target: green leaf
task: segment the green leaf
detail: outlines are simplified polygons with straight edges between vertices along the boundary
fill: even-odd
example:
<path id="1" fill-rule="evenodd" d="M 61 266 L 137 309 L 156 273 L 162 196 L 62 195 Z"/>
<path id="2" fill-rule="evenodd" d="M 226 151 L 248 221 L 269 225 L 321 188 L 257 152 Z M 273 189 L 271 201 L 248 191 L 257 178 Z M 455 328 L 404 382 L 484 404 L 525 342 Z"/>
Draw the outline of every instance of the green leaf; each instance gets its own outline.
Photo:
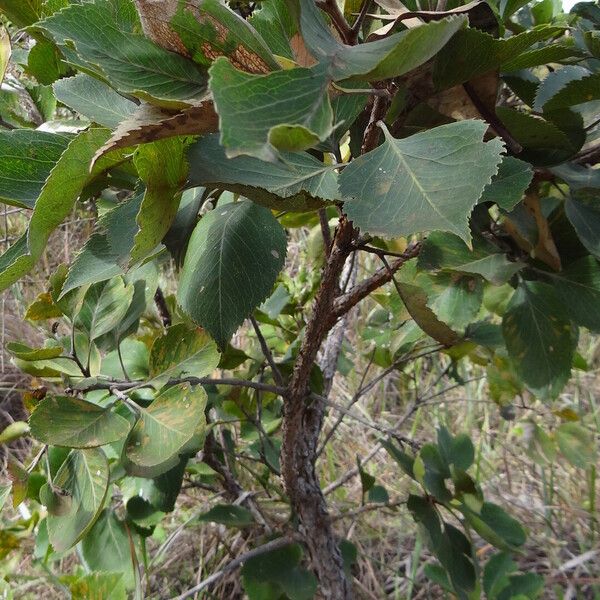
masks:
<path id="1" fill-rule="evenodd" d="M 72 262 L 61 292 L 63 296 L 72 290 L 90 283 L 97 283 L 119 275 L 124 272 L 124 267 L 128 264 L 137 228 L 136 219 L 144 195 L 139 194 L 119 204 L 100 218 L 97 223 L 97 231 L 93 233 Z"/>
<path id="2" fill-rule="evenodd" d="M 550 170 L 567 184 L 574 190 L 581 190 L 587 188 L 600 188 L 600 170 L 593 168 L 588 168 L 576 163 L 565 163 L 551 168 Z"/>
<path id="3" fill-rule="evenodd" d="M 261 3 L 259 10 L 255 10 L 248 21 L 262 38 L 274 54 L 294 61 L 294 54 L 290 46 L 290 41 L 297 32 L 297 29 L 292 12 L 289 8 L 285 0 L 271 0 L 268 2 Z"/>
<path id="4" fill-rule="evenodd" d="M 575 45 L 571 45 L 556 43 L 552 43 L 548 45 L 526 51 L 518 55 L 503 62 L 502 69 L 505 72 L 513 72 L 538 66 L 564 61 L 570 59 L 585 56 Z"/>
<path id="5" fill-rule="evenodd" d="M 133 546 L 130 542 L 130 538 L 123 522 L 119 520 L 113 511 L 109 509 L 104 509 L 92 528 L 83 539 L 81 545 L 81 554 L 88 568 L 95 571 L 118 573 L 122 574 L 122 581 L 128 589 L 134 588 L 135 582 L 134 561 L 130 551 Z"/>
<path id="6" fill-rule="evenodd" d="M 475 320 L 481 306 L 483 295 L 483 286 L 480 278 L 467 275 L 460 275 L 456 273 L 441 272 L 433 275 L 423 273 L 416 276 L 415 283 L 427 294 L 427 305 L 441 322 L 445 323 L 456 331 L 464 329 Z"/>
<path id="7" fill-rule="evenodd" d="M 441 502 L 447 502 L 451 500 L 452 496 L 445 484 L 445 479 L 450 477 L 449 467 L 435 445 L 426 443 L 420 451 L 417 460 L 421 460 L 424 466 L 423 483 L 428 492 L 435 496 Z"/>
<path id="8" fill-rule="evenodd" d="M 567 83 L 555 94 L 543 104 L 544 111 L 549 111 L 561 109 L 591 101 L 600 99 L 600 73 L 588 73 L 588 74 L 578 79 L 571 80 Z M 542 83 L 536 99 L 537 106 L 540 94 L 544 88 Z"/>
<path id="9" fill-rule="evenodd" d="M 0 0 L 0 11 L 16 26 L 20 28 L 28 26 L 37 21 L 41 13 L 42 4 L 42 0 Z"/>
<path id="10" fill-rule="evenodd" d="M 381 440 L 381 444 L 395 461 L 399 464 L 402 469 L 409 477 L 414 478 L 414 473 L 413 469 L 414 465 L 414 458 L 398 448 L 391 442 L 386 440 Z"/>
<path id="11" fill-rule="evenodd" d="M 449 18 L 421 25 L 370 43 L 351 46 L 340 43 L 332 34 L 317 4 L 313 2 L 302 2 L 300 24 L 305 44 L 313 55 L 328 67 L 331 77 L 336 81 L 352 78 L 368 81 L 381 80 L 400 76 L 413 70 L 429 60 L 443 48 L 456 32 L 466 25 L 466 17 L 462 16 Z"/>
<path id="12" fill-rule="evenodd" d="M 131 251 L 130 265 L 139 262 L 156 248 L 168 231 L 176 215 L 181 197 L 179 193 L 187 175 L 187 164 L 184 153 L 185 141 L 180 136 L 140 146 L 134 157 L 134 163 L 140 177 L 147 187 L 136 220 L 138 228 Z"/>
<path id="13" fill-rule="evenodd" d="M 0 33 L 0 85 L 4 79 L 8 66 L 12 52 L 10 38 L 7 32 L 3 27 Z"/>
<path id="14" fill-rule="evenodd" d="M 376 481 L 375 477 L 370 474 L 363 469 L 358 458 L 357 459 L 357 465 L 361 482 L 362 490 L 363 495 L 367 493 L 372 488 Z"/>
<path id="15" fill-rule="evenodd" d="M 508 575 L 516 570 L 517 566 L 508 553 L 503 552 L 494 555 L 489 559 L 484 568 L 483 575 L 483 587 L 487 597 L 491 599 L 496 598 L 499 591 L 503 589 L 508 585 L 509 581 Z"/>
<path id="16" fill-rule="evenodd" d="M 553 287 L 539 282 L 522 282 L 515 292 L 505 312 L 502 327 L 507 349 L 518 374 L 527 385 L 535 390 L 564 385 L 570 373 L 575 345 L 570 321 L 565 307 Z"/>
<path id="17" fill-rule="evenodd" d="M 164 473 L 180 461 L 179 453 L 194 435 L 198 428 L 205 425 L 204 409 L 207 401 L 206 391 L 200 386 L 193 387 L 188 383 L 182 383 L 165 389 L 155 399 L 147 408 L 139 408 L 139 418 L 127 438 L 124 449 L 124 454 L 133 467 L 127 470 L 133 475 L 142 475 L 158 467 Z"/>
<path id="18" fill-rule="evenodd" d="M 185 469 L 189 459 L 185 456 L 180 459 L 178 464 L 153 479 L 139 478 L 128 478 L 127 481 L 130 485 L 133 493 L 126 499 L 126 504 L 128 516 L 138 522 L 154 517 L 158 512 L 163 513 L 172 512 L 175 508 L 175 504 L 182 486 Z M 124 496 L 126 491 L 124 488 Z"/>
<path id="19" fill-rule="evenodd" d="M 529 0 L 500 0 L 500 14 L 502 15 L 503 19 L 507 19 L 524 6 L 529 3 Z"/>
<path id="20" fill-rule="evenodd" d="M 587 250 L 595 256 L 600 258 L 600 198 L 592 194 L 587 194 L 583 192 L 572 193 L 565 202 L 565 211 L 568 218 L 575 230 L 580 240 Z"/>
<path id="21" fill-rule="evenodd" d="M 386 503 L 390 501 L 389 495 L 385 487 L 379 485 L 375 485 L 368 491 L 368 498 L 369 502 Z"/>
<path id="22" fill-rule="evenodd" d="M 548 102 L 563 88 L 571 82 L 581 80 L 591 73 L 585 68 L 580 66 L 570 65 L 553 71 L 548 74 L 537 87 L 535 99 L 533 106 L 534 110 L 541 112 L 544 110 L 544 105 Z"/>
<path id="23" fill-rule="evenodd" d="M 455 437 L 451 436 L 447 429 L 443 427 L 438 430 L 438 446 L 446 462 L 453 465 L 460 470 L 465 471 L 473 464 L 475 452 L 472 442 L 469 436 L 465 434 L 460 434 Z"/>
<path id="24" fill-rule="evenodd" d="M 407 507 L 413 516 L 416 522 L 422 525 L 428 537 L 428 544 L 435 554 L 437 549 L 441 546 L 443 536 L 441 522 L 438 513 L 432 504 L 422 497 L 410 494 L 407 503 Z"/>
<path id="25" fill-rule="evenodd" d="M 279 156 L 278 151 L 301 151 L 307 149 L 328 138 L 333 129 L 333 112 L 327 91 L 329 80 L 327 72 L 322 67 L 293 69 L 273 72 L 266 75 L 252 75 L 235 69 L 228 60 L 219 57 L 210 69 L 210 86 L 219 118 L 220 130 L 220 140 L 229 159 L 244 154 L 275 163 Z"/>
<path id="26" fill-rule="evenodd" d="M 243 527 L 255 524 L 255 521 L 250 511 L 242 506 L 220 504 L 213 507 L 207 512 L 199 516 L 197 520 L 204 522 L 209 522 L 220 523 L 230 527 Z"/>
<path id="27" fill-rule="evenodd" d="M 220 206 L 205 215 L 195 229 L 189 244 L 178 290 L 178 301 L 185 312 L 197 323 L 206 329 L 223 349 L 235 331 L 258 305 L 268 296 L 284 263 L 286 252 L 286 239 L 284 230 L 269 210 L 248 201 L 244 201 Z"/>
<path id="28" fill-rule="evenodd" d="M 573 466 L 584 469 L 595 463 L 596 445 L 594 435 L 587 429 L 578 423 L 568 422 L 560 425 L 556 432 L 556 437 L 561 452 L 564 456 Z"/>
<path id="29" fill-rule="evenodd" d="M 125 98 L 108 85 L 84 73 L 80 73 L 73 77 L 61 79 L 54 84 L 53 88 L 56 99 L 85 117 L 98 124 L 111 129 L 115 128 L 123 121 L 131 116 L 136 108 L 136 104 L 132 101 Z"/>
<path id="30" fill-rule="evenodd" d="M 184 106 L 201 97 L 206 89 L 207 77 L 200 67 L 184 57 L 159 47 L 139 32 L 139 21 L 133 4 L 125 0 L 96 0 L 98 1 L 72 4 L 36 25 L 49 34 L 62 49 L 68 60 L 84 70 L 93 72 L 106 79 L 118 90 L 167 107 Z M 70 41 L 74 45 L 75 53 L 65 44 Z"/>
<path id="31" fill-rule="evenodd" d="M 60 489 L 51 487 L 49 484 L 45 484 L 40 488 L 39 495 L 39 500 L 46 508 L 49 514 L 51 515 L 60 517 L 69 514 L 72 509 L 72 497 L 67 491 Z"/>
<path id="32" fill-rule="evenodd" d="M 69 588 L 72 600 L 126 600 L 127 596 L 123 581 L 123 577 L 121 573 L 96 572 L 85 576 L 77 577 L 69 580 Z"/>
<path id="33" fill-rule="evenodd" d="M 49 539 L 52 545 L 58 553 L 68 549 L 77 543 L 90 529 L 101 511 L 108 488 L 109 469 L 107 460 L 102 450 L 96 448 L 83 450 L 75 450 L 71 452 L 58 471 L 53 481 L 53 488 L 61 490 L 72 498 L 70 509 L 66 514 L 60 516 L 49 514 L 47 518 Z"/>
<path id="34" fill-rule="evenodd" d="M 555 289 L 563 304 L 574 322 L 594 332 L 600 332 L 600 314 L 598 310 L 600 303 L 600 267 L 596 259 L 589 255 L 569 264 L 562 272 L 552 275 Z"/>
<path id="35" fill-rule="evenodd" d="M 389 238 L 411 235 L 418 232 L 440 230 L 454 233 L 470 244 L 468 218 L 473 207 L 497 170 L 503 145 L 496 139 L 484 144 L 485 122 L 472 120 L 448 124 L 399 140 L 392 137 L 384 126 L 385 141 L 381 146 L 351 162 L 340 175 L 340 191 L 347 200 L 344 206 L 348 217 L 364 231 Z"/>
<path id="36" fill-rule="evenodd" d="M 523 267 L 524 263 L 509 261 L 505 253 L 482 237 L 476 236 L 473 241 L 473 247 L 471 251 L 460 238 L 452 234 L 443 232 L 434 232 L 428 236 L 423 245 L 418 258 L 418 269 L 438 271 L 447 270 L 476 274 L 480 275 L 495 285 L 501 285 L 506 282 Z"/>
<path id="37" fill-rule="evenodd" d="M 27 234 L 23 236 L 0 257 L 0 290 L 5 289 L 31 270 L 44 251 L 50 235 L 70 213 L 83 188 L 99 173 L 115 162 L 119 161 L 120 157 L 105 159 L 96 164 L 94 170 L 90 173 L 89 166 L 94 153 L 107 139 L 109 132 L 104 129 L 91 129 L 81 133 L 72 140 L 50 173 L 35 204 L 30 220 Z"/>
<path id="38" fill-rule="evenodd" d="M 291 544 L 282 548 L 248 559 L 244 564 L 241 571 L 244 588 L 250 600 L 263 600 L 265 590 L 276 595 L 267 597 L 279 598 L 283 592 L 291 600 L 312 600 L 317 590 L 317 580 L 313 574 L 300 567 L 300 563 L 302 556 L 302 548 L 297 544 Z"/>
<path id="39" fill-rule="evenodd" d="M 512 60 L 535 43 L 551 38 L 563 32 L 563 28 L 543 25 L 505 39 L 496 39 L 489 34 L 479 30 L 469 28 L 458 31 L 445 48 L 443 52 L 438 54 L 434 65 L 433 78 L 438 89 L 446 89 L 470 80 L 477 76 L 498 68 L 506 62 Z"/>
<path id="40" fill-rule="evenodd" d="M 110 352 L 102 358 L 101 374 L 108 377 L 119 380 L 125 378 L 125 374 L 123 371 L 123 365 L 130 378 L 134 380 L 141 379 L 146 379 L 148 376 L 148 370 L 149 350 L 145 343 L 131 337 L 122 340 L 120 346 L 122 362 L 119 358 L 119 354 L 116 349 Z"/>
<path id="41" fill-rule="evenodd" d="M 168 231 L 163 239 L 163 243 L 171 255 L 178 267 L 182 264 L 189 241 L 194 228 L 197 223 L 199 210 L 206 200 L 206 189 L 203 187 L 194 187 L 196 188 L 186 189 L 182 194 L 178 210 Z"/>
<path id="42" fill-rule="evenodd" d="M 265 73 L 280 69 L 280 66 L 263 39 L 257 33 L 251 24 L 219 0 L 205 0 L 192 6 L 185 0 L 180 0 L 178 9 L 170 24 L 196 62 L 206 67 L 212 64 L 216 57 L 225 56 L 238 68 L 244 71 L 254 73 Z"/>
<path id="43" fill-rule="evenodd" d="M 501 507 L 485 501 L 477 513 L 463 504 L 459 508 L 468 522 L 479 535 L 496 547 L 502 550 L 513 550 L 517 547 L 523 545 L 526 539 L 525 532 L 519 522 L 509 515 Z"/>
<path id="44" fill-rule="evenodd" d="M 69 144 L 71 137 L 64 134 L 58 134 L 26 129 L 18 129 L 11 131 L 0 131 L 0 197 L 3 202 L 29 208 L 33 207 L 51 171 Z"/>
<path id="45" fill-rule="evenodd" d="M 122 277 L 115 277 L 109 280 L 92 285 L 85 294 L 81 308 L 76 317 L 75 323 L 78 328 L 86 332 L 90 340 L 94 340 L 109 332 L 119 324 L 126 314 L 133 298 L 134 292 L 134 285 L 126 285 Z"/>
<path id="46" fill-rule="evenodd" d="M 11 342 L 6 345 L 6 350 L 13 356 L 22 360 L 33 361 L 56 358 L 63 354 L 63 349 L 60 345 L 34 349 L 26 345 L 19 342 Z"/>
<path id="47" fill-rule="evenodd" d="M 524 150 L 520 155 L 523 159 L 538 165 L 556 164 L 565 160 L 572 155 L 579 149 L 564 131 L 559 128 L 555 123 L 527 113 L 510 108 L 499 106 L 496 110 L 497 115 L 518 143 L 522 145 Z"/>
<path id="48" fill-rule="evenodd" d="M 500 207 L 508 211 L 512 210 L 518 202 L 522 200 L 524 194 L 533 178 L 533 170 L 530 164 L 510 156 L 504 156 L 499 166 L 498 172 L 492 179 L 491 183 L 485 187 L 479 202 L 494 202 Z"/>
<path id="49" fill-rule="evenodd" d="M 339 200 L 339 195 L 336 173 L 332 169 L 307 153 L 281 153 L 282 160 L 275 163 L 267 162 L 248 156 L 241 156 L 228 160 L 223 147 L 219 143 L 217 135 L 210 135 L 202 138 L 190 147 L 188 154 L 188 160 L 190 164 L 190 174 L 189 185 L 194 186 L 213 186 L 239 194 L 269 208 L 280 210 L 304 211 L 322 207 L 324 202 Z"/>
<path id="50" fill-rule="evenodd" d="M 69 396 L 48 396 L 39 403 L 29 420 L 32 434 L 38 441 L 55 446 L 61 446 L 73 448 L 90 448 L 104 445 L 123 439 L 129 431 L 130 427 L 128 420 L 108 409 L 104 408 L 78 398 Z"/>
<path id="51" fill-rule="evenodd" d="M 497 600 L 520 600 L 533 599 L 538 597 L 539 593 L 544 587 L 544 577 L 535 573 L 527 573 L 519 575 L 511 575 L 509 578 L 509 585 L 499 592 Z"/>
<path id="52" fill-rule="evenodd" d="M 416 267 L 417 261 L 413 259 L 405 264 L 396 276 L 397 290 L 408 312 L 418 326 L 432 338 L 446 346 L 451 346 L 457 342 L 459 338 L 458 334 L 445 323 L 439 320 L 428 304 L 429 299 L 425 290 L 416 283 L 417 274 Z"/>
<path id="53" fill-rule="evenodd" d="M 31 49 L 27 57 L 27 70 L 28 74 L 33 75 L 39 83 L 45 86 L 50 86 L 60 78 L 68 73 L 68 68 L 66 64 L 63 60 L 60 52 L 55 44 L 49 40 L 43 39 L 36 39 L 35 45 Z"/>
<path id="54" fill-rule="evenodd" d="M 5 427 L 0 432 L 0 445 L 9 444 L 14 441 L 20 438 L 29 434 L 30 430 L 28 423 L 24 421 L 13 421 Z"/>
<path id="55" fill-rule="evenodd" d="M 179 378 L 187 376 L 203 377 L 209 375 L 218 365 L 220 357 L 214 342 L 202 329 L 193 329 L 184 324 L 180 323 L 169 328 L 163 336 L 156 338 L 151 348 L 149 364 L 150 377 L 161 385 L 166 383 L 169 379 Z"/>

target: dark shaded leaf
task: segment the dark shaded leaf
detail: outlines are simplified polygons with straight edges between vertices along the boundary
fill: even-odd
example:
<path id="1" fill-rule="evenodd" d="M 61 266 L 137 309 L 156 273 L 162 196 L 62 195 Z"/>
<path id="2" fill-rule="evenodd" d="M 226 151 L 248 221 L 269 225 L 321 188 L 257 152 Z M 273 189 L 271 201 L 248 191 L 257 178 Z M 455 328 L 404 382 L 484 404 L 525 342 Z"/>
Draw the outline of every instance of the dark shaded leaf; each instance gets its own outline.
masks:
<path id="1" fill-rule="evenodd" d="M 232 527 L 243 527 L 251 525 L 255 523 L 252 513 L 247 509 L 241 506 L 220 504 L 212 507 L 209 511 L 203 514 L 198 517 L 199 521 L 220 523 Z"/>
<path id="2" fill-rule="evenodd" d="M 556 391 L 563 386 L 570 374 L 575 342 L 566 308 L 552 287 L 541 282 L 522 282 L 515 292 L 504 315 L 503 324 L 503 334 L 509 354 L 517 371 L 525 383 L 535 390 L 541 390 L 547 386 Z"/>
<path id="3" fill-rule="evenodd" d="M 284 263 L 286 252 L 286 239 L 284 230 L 268 210 L 248 201 L 242 201 L 218 207 L 204 216 L 192 234 L 185 259 L 178 291 L 178 301 L 186 313 L 213 336 L 221 348 L 224 348 L 235 331 L 249 314 L 268 296 Z"/>

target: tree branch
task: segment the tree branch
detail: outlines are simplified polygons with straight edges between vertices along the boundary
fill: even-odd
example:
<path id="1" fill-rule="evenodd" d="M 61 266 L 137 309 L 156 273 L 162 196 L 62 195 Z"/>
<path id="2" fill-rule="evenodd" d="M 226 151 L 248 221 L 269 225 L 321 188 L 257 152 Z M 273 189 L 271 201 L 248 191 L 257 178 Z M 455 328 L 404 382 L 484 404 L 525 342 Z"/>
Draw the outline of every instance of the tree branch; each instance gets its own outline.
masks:
<path id="1" fill-rule="evenodd" d="M 260 344 L 262 352 L 270 367 L 274 378 L 278 386 L 284 387 L 284 380 L 276 364 L 272 354 L 262 333 L 259 324 L 253 315 L 250 319 Z"/>
<path id="2" fill-rule="evenodd" d="M 421 249 L 421 243 L 416 243 L 408 248 L 403 254 L 402 258 L 399 258 L 391 263 L 389 271 L 386 267 L 379 268 L 372 276 L 353 287 L 350 291 L 337 298 L 334 303 L 333 312 L 333 318 L 338 319 L 371 293 L 392 280 L 393 275 L 404 263 L 418 255 Z"/>
<path id="3" fill-rule="evenodd" d="M 319 8 L 329 15 L 332 23 L 345 44 L 352 44 L 352 31 L 338 5 L 337 0 L 320 0 L 316 2 Z"/>
<path id="4" fill-rule="evenodd" d="M 368 11 L 371 5 L 371 0 L 363 0 L 360 12 L 356 20 L 351 28 L 351 34 L 350 41 L 352 44 L 356 44 L 358 40 L 359 33 L 363 23 L 368 13 Z"/>

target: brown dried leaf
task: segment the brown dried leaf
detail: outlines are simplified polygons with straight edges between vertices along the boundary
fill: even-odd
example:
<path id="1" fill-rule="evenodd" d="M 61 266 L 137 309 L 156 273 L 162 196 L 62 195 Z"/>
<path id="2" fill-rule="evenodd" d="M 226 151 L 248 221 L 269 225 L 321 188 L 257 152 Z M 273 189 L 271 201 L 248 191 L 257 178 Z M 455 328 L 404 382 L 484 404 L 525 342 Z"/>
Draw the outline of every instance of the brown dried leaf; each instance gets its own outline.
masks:
<path id="1" fill-rule="evenodd" d="M 561 260 L 554 241 L 548 222 L 541 209 L 539 195 L 536 193 L 529 193 L 525 195 L 524 204 L 535 219 L 538 231 L 538 238 L 537 243 L 532 253 L 534 257 L 542 261 L 556 271 L 561 271 Z"/>
<path id="2" fill-rule="evenodd" d="M 106 144 L 99 149 L 92 162 L 92 168 L 96 161 L 105 154 L 116 149 L 129 147 L 181 135 L 195 135 L 218 132 L 218 118 L 211 100 L 206 100 L 197 106 L 193 106 L 175 114 L 146 103 L 141 104 L 130 118 L 120 124 Z"/>
<path id="3" fill-rule="evenodd" d="M 169 23 L 176 12 L 178 7 L 178 0 L 134 0 L 141 21 L 144 34 L 155 43 L 167 50 L 189 57 L 190 55 L 180 37 L 172 28 Z"/>

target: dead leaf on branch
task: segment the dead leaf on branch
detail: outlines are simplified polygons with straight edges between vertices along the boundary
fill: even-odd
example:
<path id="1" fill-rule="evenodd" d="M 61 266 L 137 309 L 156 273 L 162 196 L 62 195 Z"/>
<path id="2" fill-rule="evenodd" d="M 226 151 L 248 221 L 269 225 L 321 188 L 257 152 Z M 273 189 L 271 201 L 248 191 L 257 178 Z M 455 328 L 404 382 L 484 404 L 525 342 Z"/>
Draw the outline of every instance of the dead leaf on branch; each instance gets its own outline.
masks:
<path id="1" fill-rule="evenodd" d="M 170 25 L 170 21 L 176 13 L 178 6 L 178 0 L 134 0 L 141 22 L 144 34 L 155 43 L 167 50 L 177 53 L 186 57 L 191 57 L 180 36 L 173 29 Z"/>
<path id="2" fill-rule="evenodd" d="M 125 120 L 119 125 L 105 145 L 100 148 L 93 159 L 91 169 L 97 160 L 107 153 L 120 148 L 125 148 L 182 135 L 197 135 L 216 132 L 218 128 L 218 117 L 214 109 L 212 100 L 206 100 L 199 105 L 190 107 L 174 114 L 152 105 L 144 103 L 139 106 L 130 118 Z"/>
<path id="3" fill-rule="evenodd" d="M 134 0 L 138 11 L 144 32 L 153 42 L 166 49 L 192 59 L 199 64 L 207 67 L 220 56 L 226 56 L 238 70 L 256 74 L 265 74 L 278 69 L 278 64 L 262 40 L 246 21 L 225 5 L 211 0 Z"/>

